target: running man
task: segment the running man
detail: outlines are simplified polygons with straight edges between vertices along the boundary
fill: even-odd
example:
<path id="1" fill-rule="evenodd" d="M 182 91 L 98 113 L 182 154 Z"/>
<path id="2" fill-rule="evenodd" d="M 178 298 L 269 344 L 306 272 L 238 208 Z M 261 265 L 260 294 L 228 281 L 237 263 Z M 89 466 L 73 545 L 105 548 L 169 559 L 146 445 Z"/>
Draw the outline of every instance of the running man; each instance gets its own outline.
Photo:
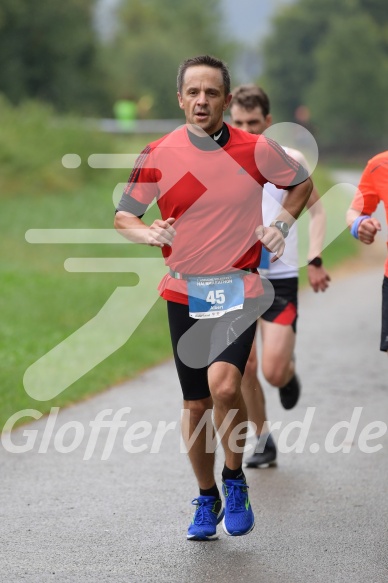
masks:
<path id="1" fill-rule="evenodd" d="M 285 253 L 286 261 L 281 260 L 271 263 L 266 256 L 262 257 L 261 270 L 273 285 L 275 296 L 273 304 L 260 318 L 260 328 L 262 344 L 262 370 L 265 378 L 270 384 L 279 388 L 280 401 L 285 409 L 291 409 L 296 405 L 300 392 L 300 382 L 295 370 L 294 352 L 296 337 L 296 329 L 298 298 L 298 254 L 297 225 L 295 224 L 289 231 Z M 256 344 L 254 342 L 245 370 L 242 382 L 242 392 L 247 406 L 249 419 L 257 426 L 257 442 L 253 455 L 246 460 L 247 467 L 266 467 L 275 463 L 277 454 L 276 446 L 268 428 L 264 394 L 258 378 L 258 362 Z M 230 106 L 231 123 L 236 127 L 257 135 L 262 134 L 272 123 L 269 98 L 262 89 L 254 85 L 242 85 L 234 90 Z M 315 186 L 306 205 L 310 214 L 308 265 L 308 280 L 314 292 L 325 291 L 329 284 L 330 279 L 322 264 L 321 252 L 324 239 L 326 217 Z M 263 198 L 263 214 L 264 224 L 268 224 L 277 214 L 285 193 L 268 183 L 265 187 Z M 285 148 L 287 153 L 307 168 L 307 163 L 302 153 L 294 149 Z"/>
<path id="2" fill-rule="evenodd" d="M 132 242 L 160 247 L 169 271 L 159 285 L 159 293 L 166 301 L 174 358 L 183 394 L 182 432 L 200 493 L 193 501 L 195 512 L 187 533 L 188 540 L 208 540 L 217 538 L 216 525 L 221 521 L 226 534 L 236 536 L 248 534 L 254 528 L 254 516 L 248 494 L 248 487 L 242 468 L 242 459 L 247 427 L 247 411 L 241 392 L 241 381 L 252 344 L 260 311 L 259 300 L 263 290 L 257 269 L 263 244 L 281 257 L 285 246 L 284 236 L 278 226 L 264 226 L 261 213 L 262 186 L 269 180 L 288 191 L 276 220 L 290 226 L 303 210 L 312 189 L 312 183 L 305 169 L 286 154 L 276 142 L 235 129 L 224 122 L 223 117 L 231 99 L 229 70 L 222 61 L 206 55 L 188 59 L 179 66 L 177 82 L 179 107 L 185 112 L 186 124 L 146 147 L 138 158 L 116 212 L 115 227 Z M 225 500 L 224 510 L 214 474 L 214 440 L 209 448 L 208 427 L 202 420 L 212 421 L 212 412 L 225 455 L 225 463 L 222 473 L 222 489 Z M 162 216 L 149 226 L 140 219 L 155 197 Z"/>
<path id="3" fill-rule="evenodd" d="M 377 234 L 382 228 L 381 223 L 375 218 L 371 216 L 376 210 L 378 204 L 382 201 L 385 207 L 387 226 L 388 224 L 388 150 L 376 155 L 369 161 L 364 170 L 358 188 L 358 190 L 347 212 L 346 218 L 348 226 L 352 235 L 363 243 L 369 245 L 373 243 Z M 382 318 L 380 350 L 388 353 L 388 255 L 385 264 L 385 270 L 382 289 Z"/>

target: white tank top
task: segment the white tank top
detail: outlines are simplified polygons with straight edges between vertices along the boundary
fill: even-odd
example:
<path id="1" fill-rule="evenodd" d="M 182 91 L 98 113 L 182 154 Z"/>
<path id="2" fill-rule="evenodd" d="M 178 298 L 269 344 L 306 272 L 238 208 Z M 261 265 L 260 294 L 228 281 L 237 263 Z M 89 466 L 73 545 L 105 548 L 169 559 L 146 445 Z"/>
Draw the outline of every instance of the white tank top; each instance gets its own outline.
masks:
<path id="1" fill-rule="evenodd" d="M 276 279 L 298 277 L 298 247 L 297 222 L 295 222 L 291 228 L 287 237 L 285 240 L 286 244 L 284 253 L 282 257 L 273 263 L 269 263 L 269 269 L 262 272 L 269 279 Z M 278 189 L 272 183 L 265 183 L 263 191 L 263 201 L 262 205 L 263 213 L 263 222 L 264 226 L 268 226 L 278 215 L 281 209 L 281 203 L 287 191 Z M 270 259 L 274 254 L 270 253 Z M 283 149 L 287 152 L 287 148 Z"/>

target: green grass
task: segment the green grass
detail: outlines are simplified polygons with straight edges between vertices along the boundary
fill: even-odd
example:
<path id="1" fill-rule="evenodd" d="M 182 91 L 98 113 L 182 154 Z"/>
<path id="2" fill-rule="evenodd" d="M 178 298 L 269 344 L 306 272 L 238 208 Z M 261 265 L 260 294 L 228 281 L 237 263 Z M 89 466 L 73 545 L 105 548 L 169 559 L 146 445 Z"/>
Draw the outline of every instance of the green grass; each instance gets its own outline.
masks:
<path id="1" fill-rule="evenodd" d="M 128 170 L 67 170 L 70 178 L 63 172 L 64 178 L 51 183 L 41 179 L 37 170 L 37 161 L 28 171 L 34 176 L 32 189 L 28 189 L 28 172 L 17 176 L 16 182 L 12 187 L 3 189 L 12 182 L 12 159 L 7 165 L 7 178 L 3 181 L 0 247 L 2 262 L 2 290 L 0 305 L 2 315 L 0 345 L 1 370 L 0 375 L 0 429 L 11 415 L 23 409 L 36 409 L 45 414 L 53 406 L 61 407 L 86 398 L 126 379 L 133 378 L 142 371 L 167 359 L 172 355 L 167 324 L 165 301 L 159 299 L 126 343 L 55 398 L 47 401 L 35 400 L 26 393 L 22 379 L 27 368 L 95 316 L 117 287 L 133 286 L 135 282 L 129 273 L 68 273 L 64 267 L 64 261 L 69 257 L 134 257 L 157 258 L 161 256 L 157 249 L 131 245 L 80 245 L 47 245 L 26 243 L 25 234 L 29 229 L 65 228 L 112 229 L 114 210 L 112 192 L 117 183 L 127 181 Z M 138 152 L 152 138 L 103 138 L 98 137 L 98 151 Z M 330 267 L 356 251 L 357 247 L 346 232 L 329 246 L 324 253 L 325 264 Z M 74 134 L 69 131 L 59 148 L 52 145 L 52 152 L 48 156 L 48 148 L 44 148 L 45 166 L 50 169 L 49 157 L 58 166 L 59 151 L 69 153 Z M 333 200 L 329 221 L 344 221 L 344 203 Z M 331 185 L 322 169 L 316 179 L 321 195 Z M 82 146 L 85 157 L 93 148 L 93 144 L 85 138 Z M 103 329 L 96 341 L 104 343 Z M 149 221 L 153 220 L 155 206 L 149 213 Z M 117 317 L 117 329 L 122 325 L 121 318 Z M 50 170 L 44 176 L 52 176 Z"/>
<path id="2" fill-rule="evenodd" d="M 114 212 L 112 202 L 106 199 L 107 192 L 104 184 L 103 188 L 85 188 L 81 193 L 59 196 L 42 195 L 32 200 L 21 194 L 16 201 L 7 199 L 2 202 L 1 234 L 2 274 L 2 291 L 0 303 L 2 318 L 0 346 L 1 369 L 0 376 L 0 425 L 15 411 L 26 408 L 36 408 L 40 411 L 46 411 L 52 406 L 62 406 L 85 397 L 121 380 L 132 377 L 148 367 L 170 356 L 164 302 L 159 300 L 125 346 L 53 400 L 39 403 L 28 396 L 23 387 L 23 376 L 27 367 L 97 314 L 117 287 L 133 285 L 133 276 L 123 273 L 69 273 L 64 268 L 64 261 L 69 257 L 160 257 L 156 249 L 127 245 L 47 245 L 26 243 L 24 236 L 26 230 L 36 228 L 112 228 Z M 8 217 L 18 218 L 7 222 Z M 101 342 L 105 341 L 102 330 Z"/>
<path id="3" fill-rule="evenodd" d="M 90 168 L 86 162 L 91 153 L 138 153 L 153 136 L 109 136 L 84 129 L 76 119 L 55 120 L 48 108 L 32 103 L 16 109 L 0 99 L 0 113 L 5 120 L 0 137 L 0 159 L 2 166 L 0 185 L 2 211 L 0 215 L 0 250 L 2 262 L 0 358 L 2 363 L 0 371 L 0 428 L 13 413 L 30 408 L 46 413 L 53 406 L 62 406 L 88 397 L 169 357 L 171 353 L 169 344 L 164 301 L 158 300 L 142 323 L 125 345 L 55 398 L 44 402 L 33 399 L 24 390 L 23 377 L 27 368 L 96 315 L 118 286 L 127 287 L 134 284 L 133 276 L 123 273 L 68 273 L 63 262 L 69 257 L 160 257 L 157 249 L 128 245 L 48 245 L 26 243 L 25 234 L 29 229 L 112 229 L 114 213 L 112 195 L 116 184 L 127 181 L 130 170 L 98 170 Z M 62 166 L 61 159 L 65 153 L 78 153 L 83 163 L 79 168 L 70 170 Z M 102 332 L 101 343 L 105 340 Z"/>
<path id="4" fill-rule="evenodd" d="M 324 248 L 322 255 L 324 261 L 324 265 L 328 272 L 348 258 L 357 255 L 361 250 L 360 246 L 355 239 L 349 236 L 349 232 L 346 227 L 345 215 L 350 203 L 351 199 L 349 192 L 344 189 L 336 188 L 330 176 L 329 168 L 321 165 L 314 172 L 313 179 L 316 186 L 321 197 L 321 201 L 325 210 L 326 216 L 326 234 Z M 300 257 L 307 260 L 308 250 L 308 232 L 306 224 L 301 224 L 298 228 L 299 252 Z M 300 285 L 305 287 L 308 283 L 307 270 L 307 265 L 300 268 Z"/>

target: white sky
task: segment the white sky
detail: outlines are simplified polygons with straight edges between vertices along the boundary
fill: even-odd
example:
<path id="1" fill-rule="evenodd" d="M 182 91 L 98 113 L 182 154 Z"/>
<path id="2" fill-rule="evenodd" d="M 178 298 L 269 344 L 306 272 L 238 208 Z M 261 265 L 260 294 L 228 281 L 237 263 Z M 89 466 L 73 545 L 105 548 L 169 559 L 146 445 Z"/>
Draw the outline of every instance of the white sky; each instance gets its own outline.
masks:
<path id="1" fill-rule="evenodd" d="M 235 39 L 250 45 L 257 45 L 260 40 L 268 33 L 270 25 L 270 19 L 279 7 L 294 1 L 295 0 L 222 0 L 225 16 L 225 26 L 230 35 Z M 96 24 L 103 37 L 108 37 L 114 27 L 114 10 L 121 0 L 99 0 L 96 12 Z"/>
<path id="2" fill-rule="evenodd" d="M 270 24 L 270 20 L 274 13 L 281 7 L 294 1 L 295 0 L 222 0 L 224 7 L 227 26 L 228 31 L 238 40 L 250 45 L 257 45 L 260 40 L 269 33 Z"/>

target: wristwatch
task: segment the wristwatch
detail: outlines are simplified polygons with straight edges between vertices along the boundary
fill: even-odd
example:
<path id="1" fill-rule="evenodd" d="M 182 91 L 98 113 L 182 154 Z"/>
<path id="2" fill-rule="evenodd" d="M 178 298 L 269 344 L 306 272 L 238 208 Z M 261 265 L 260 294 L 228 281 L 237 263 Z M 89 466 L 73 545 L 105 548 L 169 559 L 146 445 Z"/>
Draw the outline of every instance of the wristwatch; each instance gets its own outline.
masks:
<path id="1" fill-rule="evenodd" d="M 270 223 L 270 227 L 274 227 L 278 228 L 281 232 L 284 238 L 285 238 L 288 236 L 289 232 L 289 226 L 286 222 L 278 220 L 276 220 Z"/>
<path id="2" fill-rule="evenodd" d="M 323 261 L 321 257 L 316 257 L 308 261 L 308 265 L 312 265 L 316 267 L 321 267 L 323 263 Z"/>

